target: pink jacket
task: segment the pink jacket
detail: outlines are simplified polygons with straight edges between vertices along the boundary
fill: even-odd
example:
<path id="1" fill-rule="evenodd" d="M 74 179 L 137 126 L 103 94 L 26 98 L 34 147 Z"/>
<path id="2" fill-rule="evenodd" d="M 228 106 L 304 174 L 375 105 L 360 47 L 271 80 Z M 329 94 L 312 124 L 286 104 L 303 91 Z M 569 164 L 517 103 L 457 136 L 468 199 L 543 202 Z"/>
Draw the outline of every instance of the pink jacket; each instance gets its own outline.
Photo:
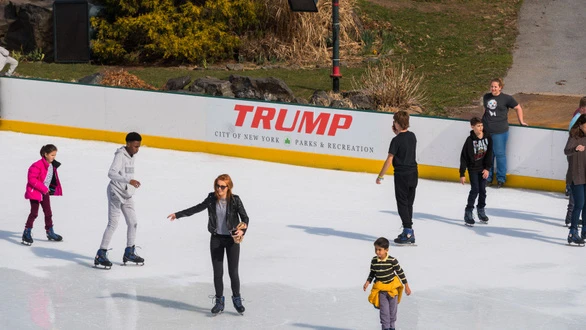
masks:
<path id="1" fill-rule="evenodd" d="M 24 197 L 26 199 L 42 201 L 44 195 L 49 193 L 49 189 L 44 185 L 44 181 L 47 175 L 49 164 L 46 159 L 42 158 L 31 165 L 28 171 L 28 178 Z M 52 194 L 56 196 L 62 196 L 62 189 L 57 172 L 58 162 L 54 161 L 54 176 L 52 182 L 55 182 L 55 190 Z"/>

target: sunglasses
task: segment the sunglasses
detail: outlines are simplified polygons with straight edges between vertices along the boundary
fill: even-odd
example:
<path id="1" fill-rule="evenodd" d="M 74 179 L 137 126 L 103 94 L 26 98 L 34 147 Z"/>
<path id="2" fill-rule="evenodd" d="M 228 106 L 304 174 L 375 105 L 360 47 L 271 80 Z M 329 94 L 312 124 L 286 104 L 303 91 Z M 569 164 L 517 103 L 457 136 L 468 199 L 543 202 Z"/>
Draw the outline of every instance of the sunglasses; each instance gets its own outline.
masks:
<path id="1" fill-rule="evenodd" d="M 216 187 L 215 185 L 216 189 L 224 190 L 228 187 L 225 185 L 216 185 Z"/>

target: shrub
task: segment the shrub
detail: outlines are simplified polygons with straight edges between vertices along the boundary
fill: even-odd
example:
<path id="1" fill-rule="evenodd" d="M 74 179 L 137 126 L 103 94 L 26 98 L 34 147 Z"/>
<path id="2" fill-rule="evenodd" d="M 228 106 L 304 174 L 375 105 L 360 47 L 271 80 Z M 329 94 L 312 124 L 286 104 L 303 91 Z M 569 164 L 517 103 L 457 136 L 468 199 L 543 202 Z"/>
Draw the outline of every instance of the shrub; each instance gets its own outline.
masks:
<path id="1" fill-rule="evenodd" d="M 172 62 L 200 63 L 206 60 L 232 58 L 241 41 L 235 33 L 251 28 L 258 23 L 256 2 L 245 0 L 216 0 L 212 1 L 198 0 L 105 0 L 106 9 L 105 17 L 95 17 L 90 21 L 97 34 L 91 45 L 95 56 L 104 62 L 115 63 L 127 63 L 150 62 L 161 60 Z"/>
<path id="2" fill-rule="evenodd" d="M 427 99 L 427 92 L 422 88 L 423 76 L 416 73 L 414 67 L 406 68 L 404 64 L 396 65 L 389 59 L 386 58 L 380 61 L 378 65 L 369 65 L 364 73 L 359 80 L 353 79 L 352 83 L 354 89 L 363 90 L 366 94 L 371 96 L 378 110 L 383 111 L 394 111 L 398 109 L 406 109 L 412 106 L 423 106 Z"/>

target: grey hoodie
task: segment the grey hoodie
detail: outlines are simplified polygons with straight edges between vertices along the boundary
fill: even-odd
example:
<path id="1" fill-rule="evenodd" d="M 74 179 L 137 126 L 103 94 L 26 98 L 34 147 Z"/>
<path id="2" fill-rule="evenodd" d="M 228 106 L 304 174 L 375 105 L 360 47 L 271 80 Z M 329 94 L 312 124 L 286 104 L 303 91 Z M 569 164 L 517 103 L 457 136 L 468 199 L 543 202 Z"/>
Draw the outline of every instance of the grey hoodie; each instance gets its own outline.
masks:
<path id="1" fill-rule="evenodd" d="M 123 146 L 116 150 L 114 159 L 107 176 L 111 179 L 110 184 L 112 191 L 116 192 L 121 197 L 127 199 L 131 197 L 137 189 L 129 184 L 131 179 L 134 179 L 134 158 L 130 156 L 125 147 Z"/>

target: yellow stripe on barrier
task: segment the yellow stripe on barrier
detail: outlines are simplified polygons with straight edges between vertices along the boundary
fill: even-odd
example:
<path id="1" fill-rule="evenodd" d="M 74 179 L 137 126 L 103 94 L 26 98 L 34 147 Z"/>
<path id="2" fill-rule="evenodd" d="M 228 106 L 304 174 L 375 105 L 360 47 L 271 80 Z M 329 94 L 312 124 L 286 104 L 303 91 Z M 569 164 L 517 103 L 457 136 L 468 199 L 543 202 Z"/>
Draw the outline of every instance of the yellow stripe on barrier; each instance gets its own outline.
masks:
<path id="1" fill-rule="evenodd" d="M 143 135 L 147 146 L 158 148 L 185 151 L 200 152 L 281 163 L 318 168 L 371 173 L 378 173 L 385 159 L 376 160 L 341 156 L 317 154 L 297 151 L 282 150 L 227 144 L 181 139 L 157 136 Z M 125 139 L 126 133 L 66 126 L 35 123 L 0 119 L 0 130 L 87 140 L 93 140 L 119 143 Z M 521 188 L 537 190 L 565 192 L 565 181 L 559 180 L 547 179 L 515 175 L 507 175 L 506 187 Z M 459 169 L 419 164 L 419 177 L 421 178 L 454 182 L 459 181 Z"/>

